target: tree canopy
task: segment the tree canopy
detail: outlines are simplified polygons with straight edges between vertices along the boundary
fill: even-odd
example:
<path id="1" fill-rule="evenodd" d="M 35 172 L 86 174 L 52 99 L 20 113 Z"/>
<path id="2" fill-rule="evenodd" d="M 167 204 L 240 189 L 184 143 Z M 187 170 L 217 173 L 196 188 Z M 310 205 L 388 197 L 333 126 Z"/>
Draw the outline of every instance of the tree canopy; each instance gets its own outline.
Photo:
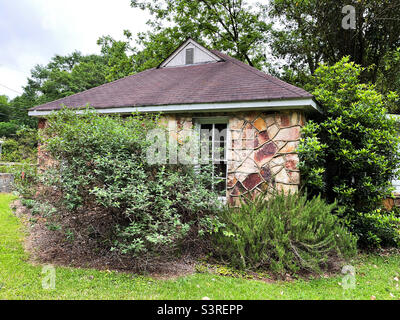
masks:
<path id="1" fill-rule="evenodd" d="M 289 59 L 289 69 L 313 74 L 320 62 L 332 65 L 348 55 L 352 61 L 364 67 L 368 67 L 363 73 L 363 80 L 375 83 L 379 76 L 384 70 L 385 57 L 387 57 L 400 47 L 400 2 L 388 0 L 367 0 L 350 2 L 346 0 L 305 0 L 301 1 L 285 0 L 272 0 L 270 10 L 270 16 L 276 19 L 273 35 L 272 48 L 275 55 Z M 347 5 L 352 5 L 355 9 L 355 28 L 343 29 L 342 20 L 345 16 L 341 10 Z"/>
<path id="2" fill-rule="evenodd" d="M 223 51 L 242 61 L 259 68 L 263 67 L 267 62 L 265 53 L 266 45 L 271 27 L 266 15 L 266 7 L 260 4 L 253 6 L 247 1 L 227 0 L 201 0 L 197 1 L 183 0 L 167 0 L 163 1 L 155 0 L 145 1 L 131 0 L 131 6 L 149 11 L 152 15 L 152 19 L 147 23 L 153 28 L 150 32 L 142 35 L 147 42 L 155 36 L 167 33 L 168 37 L 183 40 L 189 36 L 215 49 Z"/>
<path id="3" fill-rule="evenodd" d="M 0 122 L 12 121 L 19 125 L 36 126 L 36 121 L 27 117 L 27 109 L 36 105 L 64 97 L 156 66 L 168 56 L 184 40 L 191 37 L 210 48 L 219 50 L 255 67 L 271 73 L 294 85 L 305 87 L 320 64 L 333 65 L 345 56 L 364 68 L 360 78 L 362 82 L 375 84 L 377 90 L 384 94 L 400 90 L 400 3 L 388 0 L 366 0 L 349 3 L 344 0 L 272 0 L 261 3 L 245 0 L 131 0 L 131 7 L 148 11 L 152 18 L 147 22 L 150 30 L 134 34 L 124 29 L 124 40 L 116 40 L 107 34 L 96 41 L 100 48 L 100 54 L 84 55 L 77 51 L 65 56 L 55 55 L 46 66 L 38 65 L 33 68 L 26 87 L 21 95 L 11 101 L 0 101 Z M 355 29 L 346 29 L 342 28 L 343 7 L 349 4 L 355 7 Z M 389 107 L 390 112 L 400 112 L 400 101 L 393 101 Z"/>

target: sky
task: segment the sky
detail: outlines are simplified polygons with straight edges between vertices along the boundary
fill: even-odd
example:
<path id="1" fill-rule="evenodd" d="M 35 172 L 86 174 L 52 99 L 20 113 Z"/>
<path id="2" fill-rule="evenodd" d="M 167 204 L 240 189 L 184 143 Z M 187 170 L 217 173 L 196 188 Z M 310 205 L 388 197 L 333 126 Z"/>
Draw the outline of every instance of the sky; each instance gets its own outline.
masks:
<path id="1" fill-rule="evenodd" d="M 116 39 L 123 39 L 123 29 L 129 29 L 133 34 L 147 30 L 146 22 L 151 16 L 139 9 L 130 8 L 130 0 L 0 0 L 0 95 L 7 95 L 10 99 L 22 93 L 22 87 L 26 85 L 26 80 L 30 75 L 30 70 L 37 64 L 46 65 L 55 54 L 65 55 L 77 50 L 85 54 L 100 53 L 99 48 L 96 43 L 98 38 L 104 35 L 110 35 Z"/>

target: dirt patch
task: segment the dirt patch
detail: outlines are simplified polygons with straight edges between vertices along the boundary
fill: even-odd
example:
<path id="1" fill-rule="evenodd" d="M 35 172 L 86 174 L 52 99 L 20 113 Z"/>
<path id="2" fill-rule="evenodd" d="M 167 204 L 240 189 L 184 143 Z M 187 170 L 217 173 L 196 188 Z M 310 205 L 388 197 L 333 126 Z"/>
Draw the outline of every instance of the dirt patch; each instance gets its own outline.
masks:
<path id="1" fill-rule="evenodd" d="M 21 200 L 15 200 L 11 206 L 15 214 L 25 226 L 26 234 L 24 241 L 24 247 L 30 258 L 30 263 L 35 264 L 48 264 L 78 268 L 92 268 L 100 270 L 113 270 L 124 272 L 145 274 L 158 279 L 172 279 L 192 274 L 196 272 L 195 267 L 197 259 L 190 256 L 185 256 L 178 259 L 161 259 L 155 263 L 152 261 L 141 260 L 140 263 L 129 257 L 122 257 L 112 252 L 106 247 L 102 248 L 95 239 L 90 239 L 76 235 L 76 239 L 69 241 L 65 238 L 65 233 L 59 230 L 50 230 L 47 224 L 47 219 L 41 216 L 33 215 L 31 211 L 21 204 Z"/>

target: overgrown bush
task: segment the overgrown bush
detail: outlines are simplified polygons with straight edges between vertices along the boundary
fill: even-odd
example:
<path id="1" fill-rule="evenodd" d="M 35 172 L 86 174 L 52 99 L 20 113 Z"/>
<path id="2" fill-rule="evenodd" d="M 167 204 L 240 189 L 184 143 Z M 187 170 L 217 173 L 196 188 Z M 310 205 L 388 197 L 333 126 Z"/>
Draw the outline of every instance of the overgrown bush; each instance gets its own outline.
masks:
<path id="1" fill-rule="evenodd" d="M 357 229 L 357 234 L 363 239 L 365 243 L 373 244 L 374 246 L 391 247 L 396 247 L 400 246 L 400 212 L 399 208 L 393 208 L 393 210 L 389 212 L 380 208 L 367 213 L 357 212 L 346 219 L 346 223 L 353 229 Z"/>
<path id="2" fill-rule="evenodd" d="M 331 203 L 335 201 L 341 206 L 345 208 L 342 212 L 343 217 L 353 233 L 359 236 L 359 244 L 365 246 L 372 246 L 390 244 L 394 243 L 393 239 L 382 238 L 383 234 L 388 234 L 387 230 L 378 230 L 382 228 L 394 228 L 393 224 L 384 223 L 386 213 L 383 211 L 373 219 L 376 223 L 371 224 L 371 214 L 382 207 L 382 202 L 385 197 L 390 197 L 392 189 L 391 180 L 397 175 L 397 171 L 400 165 L 399 139 L 395 120 L 388 117 L 386 108 L 391 100 L 397 97 L 393 94 L 384 96 L 376 91 L 373 85 L 360 83 L 360 75 L 364 68 L 349 62 L 349 58 L 344 58 L 333 66 L 321 65 L 316 71 L 311 84 L 310 90 L 321 105 L 323 114 L 308 122 L 303 129 L 303 136 L 298 149 L 300 160 L 299 167 L 302 174 L 302 181 L 311 195 L 320 194 Z M 393 229 L 389 234 L 394 234 L 399 230 Z"/>
<path id="3" fill-rule="evenodd" d="M 10 137 L 15 135 L 19 127 L 17 123 L 11 122 L 0 122 L 0 137 Z"/>
<path id="4" fill-rule="evenodd" d="M 91 218 L 89 225 L 96 232 L 90 232 L 103 244 L 120 254 L 128 254 L 137 258 L 144 258 L 150 256 L 175 254 L 186 248 L 196 248 L 202 244 L 199 234 L 207 234 L 218 222 L 216 216 L 217 196 L 206 187 L 211 180 L 211 169 L 197 172 L 193 166 L 161 164 L 150 164 L 145 157 L 151 142 L 145 139 L 149 129 L 159 128 L 155 117 L 136 114 L 126 118 L 118 116 L 103 116 L 92 110 L 86 110 L 81 116 L 66 108 L 48 117 L 48 127 L 44 131 L 42 137 L 46 149 L 55 161 L 52 168 L 47 168 L 42 177 L 43 182 L 52 190 L 56 190 L 59 194 L 58 200 L 54 205 L 66 211 L 62 219 L 90 214 Z M 102 229 L 95 226 L 103 221 L 107 221 L 107 225 Z M 81 234 L 83 230 L 74 230 Z"/>
<path id="5" fill-rule="evenodd" d="M 241 208 L 227 208 L 221 215 L 221 220 L 226 226 L 215 235 L 215 245 L 218 255 L 235 267 L 248 270 L 267 269 L 282 275 L 288 272 L 294 273 L 303 270 L 315 272 L 319 271 L 324 267 L 328 266 L 330 259 L 348 258 L 356 254 L 356 238 L 350 234 L 337 217 L 333 214 L 336 204 L 328 204 L 318 196 L 308 200 L 306 195 L 277 193 L 272 195 L 261 194 L 257 196 L 255 200 L 243 202 Z"/>
<path id="6" fill-rule="evenodd" d="M 12 173 L 14 177 L 13 188 L 17 193 L 23 197 L 28 199 L 33 198 L 37 191 L 38 176 L 37 167 L 35 164 L 27 163 L 23 163 L 8 167 L 7 172 Z"/>
<path id="7" fill-rule="evenodd" d="M 36 129 L 25 127 L 21 127 L 14 136 L 13 138 L 7 138 L 3 140 L 1 159 L 2 162 L 27 162 L 36 163 L 37 147 L 38 138 Z"/>

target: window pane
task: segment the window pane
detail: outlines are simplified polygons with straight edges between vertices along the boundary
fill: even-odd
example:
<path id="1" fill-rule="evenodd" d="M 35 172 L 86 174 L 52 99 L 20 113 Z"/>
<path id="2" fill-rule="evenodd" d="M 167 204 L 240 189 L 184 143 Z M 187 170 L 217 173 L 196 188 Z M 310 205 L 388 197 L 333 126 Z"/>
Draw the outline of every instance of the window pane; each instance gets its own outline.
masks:
<path id="1" fill-rule="evenodd" d="M 202 159 L 206 159 L 206 155 L 203 152 L 205 152 L 208 156 L 208 161 L 212 161 L 213 165 L 213 169 L 214 189 L 222 196 L 226 196 L 226 185 L 227 165 L 226 156 L 227 124 L 200 124 L 200 140 L 201 144 L 202 152 Z M 211 181 L 210 186 L 211 188 Z"/>
<path id="2" fill-rule="evenodd" d="M 214 137 L 214 163 L 218 163 L 222 162 L 226 160 L 226 146 L 227 128 L 227 124 L 215 124 Z"/>
<path id="3" fill-rule="evenodd" d="M 214 165 L 216 182 L 219 181 L 215 187 L 217 192 L 222 196 L 225 196 L 226 188 L 226 171 L 227 167 L 225 163 L 222 163 Z"/>

